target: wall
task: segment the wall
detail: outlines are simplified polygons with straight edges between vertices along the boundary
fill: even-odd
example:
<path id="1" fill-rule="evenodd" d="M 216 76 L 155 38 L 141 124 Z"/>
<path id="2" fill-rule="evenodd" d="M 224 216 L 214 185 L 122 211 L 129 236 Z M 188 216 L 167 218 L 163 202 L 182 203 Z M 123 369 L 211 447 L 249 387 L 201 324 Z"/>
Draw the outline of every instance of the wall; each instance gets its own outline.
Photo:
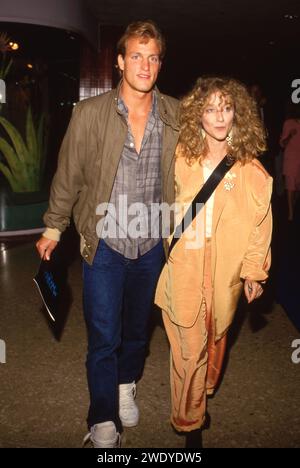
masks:
<path id="1" fill-rule="evenodd" d="M 97 20 L 89 12 L 86 8 L 84 0 L 1 0 L 0 15 L 0 21 L 7 22 L 24 23 L 35 24 L 59 28 L 74 31 L 81 34 L 93 44 L 96 45 L 98 40 L 97 27 Z"/>

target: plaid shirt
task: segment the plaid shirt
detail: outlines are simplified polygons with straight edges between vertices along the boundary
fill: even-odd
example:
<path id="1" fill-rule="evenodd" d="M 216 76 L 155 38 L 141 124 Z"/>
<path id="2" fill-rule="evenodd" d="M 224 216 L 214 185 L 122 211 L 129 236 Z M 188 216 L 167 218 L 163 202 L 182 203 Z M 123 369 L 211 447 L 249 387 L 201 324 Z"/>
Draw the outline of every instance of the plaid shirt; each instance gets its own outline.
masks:
<path id="1" fill-rule="evenodd" d="M 149 114 L 139 155 L 135 148 L 134 139 L 128 121 L 128 110 L 123 100 L 119 96 L 118 103 L 118 108 L 125 118 L 128 126 L 127 136 L 119 164 L 110 200 L 111 208 L 109 208 L 105 219 L 102 235 L 107 245 L 127 258 L 135 259 L 149 251 L 160 241 L 160 215 L 158 210 L 151 210 L 152 203 L 161 203 L 161 164 L 162 142 L 163 123 L 160 119 L 157 107 L 157 98 L 154 90 L 151 112 Z M 138 203 L 143 204 L 139 205 L 131 206 Z"/>

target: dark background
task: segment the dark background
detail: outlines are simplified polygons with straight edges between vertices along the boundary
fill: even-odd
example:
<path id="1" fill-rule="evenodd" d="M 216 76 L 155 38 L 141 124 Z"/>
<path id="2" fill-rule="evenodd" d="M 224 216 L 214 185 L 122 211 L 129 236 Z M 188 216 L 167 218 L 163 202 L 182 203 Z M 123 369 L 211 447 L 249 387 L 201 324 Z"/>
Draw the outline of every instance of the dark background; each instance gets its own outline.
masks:
<path id="1" fill-rule="evenodd" d="M 151 18 L 159 24 L 167 39 L 167 54 L 161 76 L 161 83 L 164 88 L 173 90 L 176 95 L 186 92 L 198 76 L 204 73 L 223 73 L 235 76 L 247 82 L 260 82 L 269 91 L 284 93 L 282 89 L 296 76 L 300 76 L 299 54 L 300 34 L 300 2 L 296 0 L 251 0 L 103 0 L 87 0 L 87 5 L 102 25 L 116 25 L 124 28 L 129 22 L 139 19 Z"/>
<path id="2" fill-rule="evenodd" d="M 160 75 L 158 83 L 161 90 L 175 96 L 180 97 L 192 87 L 197 77 L 203 74 L 224 74 L 240 79 L 248 85 L 259 84 L 266 99 L 265 110 L 265 121 L 270 135 L 269 144 L 271 151 L 275 153 L 278 149 L 277 144 L 287 105 L 290 101 L 292 80 L 300 77 L 300 2 L 296 0 L 129 0 L 88 0 L 87 4 L 93 14 L 97 16 L 101 25 L 116 25 L 124 28 L 131 21 L 150 18 L 157 22 L 167 39 L 167 52 Z"/>
<path id="3" fill-rule="evenodd" d="M 114 45 L 128 23 L 135 20 L 150 18 L 157 22 L 166 37 L 167 43 L 167 52 L 158 81 L 161 91 L 181 98 L 192 86 L 198 76 L 205 74 L 222 74 L 238 78 L 248 85 L 259 84 L 265 99 L 264 114 L 269 136 L 269 147 L 273 157 L 278 151 L 278 141 L 287 106 L 291 101 L 291 82 L 300 76 L 300 2 L 293 0 L 251 0 L 88 0 L 84 3 L 99 23 L 99 42 L 93 46 L 101 56 L 108 31 L 113 30 L 112 41 Z M 20 49 L 14 53 L 14 65 L 7 79 L 9 95 L 14 97 L 8 106 L 10 117 L 20 129 L 22 101 L 24 97 L 31 100 L 36 114 L 45 108 L 49 116 L 50 133 L 49 150 L 54 169 L 57 152 L 70 117 L 74 102 L 79 99 L 80 59 L 83 38 L 75 33 L 48 27 L 24 24 L 0 23 L 0 31 L 5 31 L 15 41 L 20 43 Z M 35 67 L 30 71 L 27 66 L 31 61 Z"/>

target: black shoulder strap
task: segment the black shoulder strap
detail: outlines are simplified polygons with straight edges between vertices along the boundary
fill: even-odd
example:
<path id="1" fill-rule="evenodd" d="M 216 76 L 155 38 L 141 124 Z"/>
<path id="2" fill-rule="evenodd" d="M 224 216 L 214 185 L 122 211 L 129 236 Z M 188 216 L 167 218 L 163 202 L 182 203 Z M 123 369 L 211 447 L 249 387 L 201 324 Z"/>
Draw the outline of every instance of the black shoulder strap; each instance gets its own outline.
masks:
<path id="1" fill-rule="evenodd" d="M 218 165 L 193 200 L 181 222 L 175 229 L 173 238 L 169 247 L 169 255 L 182 234 L 188 227 L 204 205 L 210 197 L 218 185 L 235 161 L 230 155 L 226 155 Z"/>

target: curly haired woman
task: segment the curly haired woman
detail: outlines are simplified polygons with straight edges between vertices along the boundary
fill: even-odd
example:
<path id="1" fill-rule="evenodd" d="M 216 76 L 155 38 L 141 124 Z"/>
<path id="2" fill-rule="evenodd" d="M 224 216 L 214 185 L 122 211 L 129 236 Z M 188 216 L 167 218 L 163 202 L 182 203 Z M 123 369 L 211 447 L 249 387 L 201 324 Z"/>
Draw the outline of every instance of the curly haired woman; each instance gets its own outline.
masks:
<path id="1" fill-rule="evenodd" d="M 270 265 L 270 245 L 272 229 L 272 218 L 270 205 L 272 179 L 256 158 L 265 148 L 265 134 L 254 102 L 243 85 L 232 79 L 212 77 L 198 79 L 192 91 L 181 102 L 181 128 L 175 163 L 175 182 L 177 210 L 176 221 L 178 225 L 192 200 L 224 156 L 229 154 L 234 163 L 189 228 L 183 234 L 172 251 L 159 279 L 155 300 L 162 310 L 164 323 L 171 347 L 171 393 L 172 405 L 171 422 L 175 429 L 186 434 L 186 447 L 201 447 L 201 429 L 205 422 L 206 412 L 206 397 L 214 393 L 221 370 L 225 349 L 227 331 L 232 321 L 243 288 L 249 303 L 261 296 Z"/>

